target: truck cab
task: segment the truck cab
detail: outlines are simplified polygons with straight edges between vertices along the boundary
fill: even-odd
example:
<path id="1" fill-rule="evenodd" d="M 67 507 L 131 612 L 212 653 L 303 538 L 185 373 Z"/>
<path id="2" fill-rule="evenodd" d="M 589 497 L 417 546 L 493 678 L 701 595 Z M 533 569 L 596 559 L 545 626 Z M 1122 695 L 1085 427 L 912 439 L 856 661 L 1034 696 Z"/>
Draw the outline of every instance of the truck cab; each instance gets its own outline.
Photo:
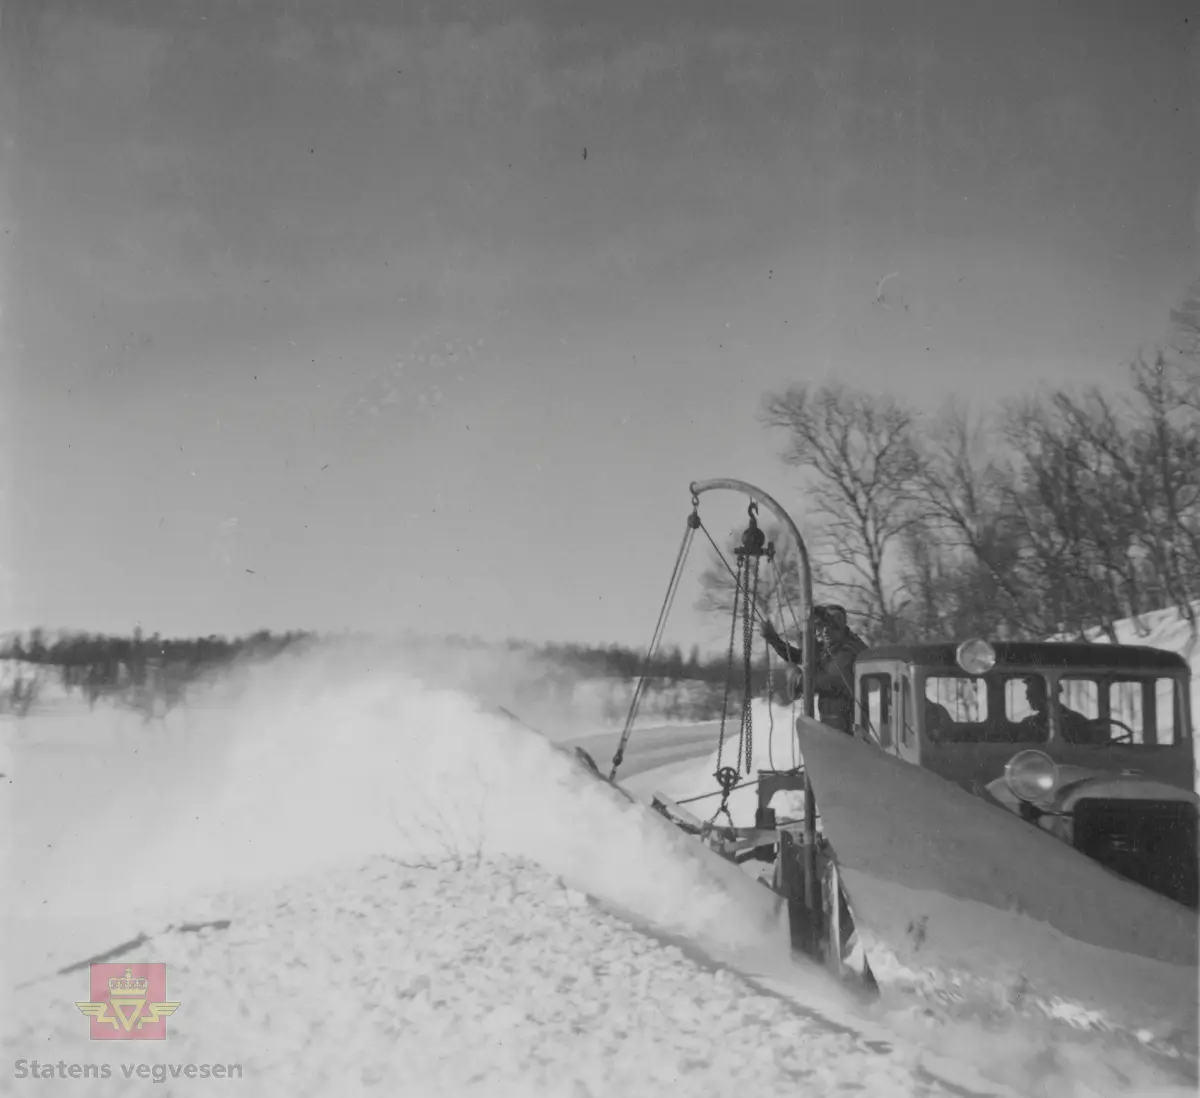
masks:
<path id="1" fill-rule="evenodd" d="M 972 642 L 881 646 L 863 650 L 855 664 L 856 735 L 904 761 L 922 767 L 1032 822 L 1128 877 L 1196 907 L 1198 804 L 1190 706 L 1190 668 L 1181 656 L 1153 647 L 1045 642 Z"/>

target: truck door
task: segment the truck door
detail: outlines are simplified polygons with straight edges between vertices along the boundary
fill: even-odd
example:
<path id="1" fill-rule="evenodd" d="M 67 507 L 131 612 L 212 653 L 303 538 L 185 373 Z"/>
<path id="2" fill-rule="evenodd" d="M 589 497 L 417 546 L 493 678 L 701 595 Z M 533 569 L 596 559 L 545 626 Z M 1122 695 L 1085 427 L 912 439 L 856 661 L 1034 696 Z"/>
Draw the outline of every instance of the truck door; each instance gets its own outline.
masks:
<path id="1" fill-rule="evenodd" d="M 920 765 L 919 713 L 915 704 L 910 672 L 906 668 L 898 674 L 894 692 L 896 700 L 896 736 L 897 746 L 896 753 L 901 758 L 916 765 Z"/>
<path id="2" fill-rule="evenodd" d="M 858 681 L 859 701 L 856 716 L 856 725 L 885 751 L 895 754 L 894 718 L 893 713 L 893 677 L 889 670 L 873 667 L 860 672 Z"/>

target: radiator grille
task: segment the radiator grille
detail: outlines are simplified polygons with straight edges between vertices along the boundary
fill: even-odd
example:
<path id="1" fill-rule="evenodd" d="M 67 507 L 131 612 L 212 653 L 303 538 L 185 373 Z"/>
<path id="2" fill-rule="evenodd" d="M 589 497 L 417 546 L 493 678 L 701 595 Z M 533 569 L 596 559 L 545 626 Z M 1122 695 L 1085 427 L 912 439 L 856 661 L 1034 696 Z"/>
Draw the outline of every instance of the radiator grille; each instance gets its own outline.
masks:
<path id="1" fill-rule="evenodd" d="M 1192 907 L 1198 907 L 1197 838 L 1198 819 L 1195 808 L 1186 802 L 1083 799 L 1074 808 L 1074 845 L 1082 852 L 1134 881 Z"/>

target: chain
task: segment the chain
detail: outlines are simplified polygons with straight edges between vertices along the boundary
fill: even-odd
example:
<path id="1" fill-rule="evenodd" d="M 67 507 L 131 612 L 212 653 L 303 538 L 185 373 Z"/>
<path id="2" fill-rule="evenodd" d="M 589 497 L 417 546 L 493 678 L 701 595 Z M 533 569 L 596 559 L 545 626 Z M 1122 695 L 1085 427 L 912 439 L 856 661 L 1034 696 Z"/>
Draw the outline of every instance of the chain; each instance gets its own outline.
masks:
<path id="1" fill-rule="evenodd" d="M 732 821 L 727 804 L 731 792 L 738 787 L 743 771 L 749 776 L 753 765 L 753 641 L 755 620 L 758 613 L 760 566 L 763 555 L 773 562 L 775 554 L 774 545 L 765 545 L 765 537 L 756 520 L 757 505 L 752 502 L 749 507 L 749 522 L 736 552 L 737 570 L 729 569 L 735 580 L 722 713 L 717 755 L 717 768 L 714 776 L 720 788 L 721 802 L 710 823 L 723 813 Z M 729 695 L 732 682 L 739 609 L 742 613 L 743 666 L 743 690 L 736 767 L 723 766 L 723 758 Z"/>
<path id="2" fill-rule="evenodd" d="M 717 772 L 722 771 L 722 759 L 724 746 L 729 696 L 731 684 L 738 611 L 743 581 L 743 560 L 739 557 L 737 567 L 729 644 L 728 649 L 724 691 L 717 757 Z M 739 742 L 739 768 L 741 750 Z"/>
<path id="3" fill-rule="evenodd" d="M 746 774 L 750 774 L 752 767 L 753 730 L 752 723 L 752 669 L 754 610 L 757 606 L 759 574 L 759 557 L 754 557 L 752 576 L 750 561 L 747 559 L 747 592 L 743 622 L 743 660 L 744 684 L 742 722 L 742 740 L 744 741 Z M 739 771 L 740 767 L 741 746 L 739 744 Z"/>
<path id="4" fill-rule="evenodd" d="M 719 816 L 723 813 L 728 820 L 731 828 L 735 826 L 732 816 L 728 808 L 728 798 L 735 789 L 739 787 L 741 775 L 738 771 L 731 767 L 719 767 L 714 776 L 720 785 L 721 799 L 720 804 L 708 822 L 711 827 Z"/>

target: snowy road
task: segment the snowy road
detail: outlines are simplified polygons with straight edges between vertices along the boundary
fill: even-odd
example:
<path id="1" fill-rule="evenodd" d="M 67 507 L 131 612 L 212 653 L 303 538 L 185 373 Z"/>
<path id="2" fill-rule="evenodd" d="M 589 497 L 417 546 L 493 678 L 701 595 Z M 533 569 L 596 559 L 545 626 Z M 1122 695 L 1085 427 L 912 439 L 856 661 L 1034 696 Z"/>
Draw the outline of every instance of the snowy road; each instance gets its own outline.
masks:
<path id="1" fill-rule="evenodd" d="M 618 776 L 619 780 L 640 775 L 650 770 L 671 766 L 708 756 L 717 744 L 719 726 L 715 721 L 688 725 L 636 726 L 630 737 Z M 613 731 L 582 737 L 569 741 L 570 746 L 584 747 L 606 775 L 611 767 L 611 760 L 620 741 L 620 731 Z"/>

